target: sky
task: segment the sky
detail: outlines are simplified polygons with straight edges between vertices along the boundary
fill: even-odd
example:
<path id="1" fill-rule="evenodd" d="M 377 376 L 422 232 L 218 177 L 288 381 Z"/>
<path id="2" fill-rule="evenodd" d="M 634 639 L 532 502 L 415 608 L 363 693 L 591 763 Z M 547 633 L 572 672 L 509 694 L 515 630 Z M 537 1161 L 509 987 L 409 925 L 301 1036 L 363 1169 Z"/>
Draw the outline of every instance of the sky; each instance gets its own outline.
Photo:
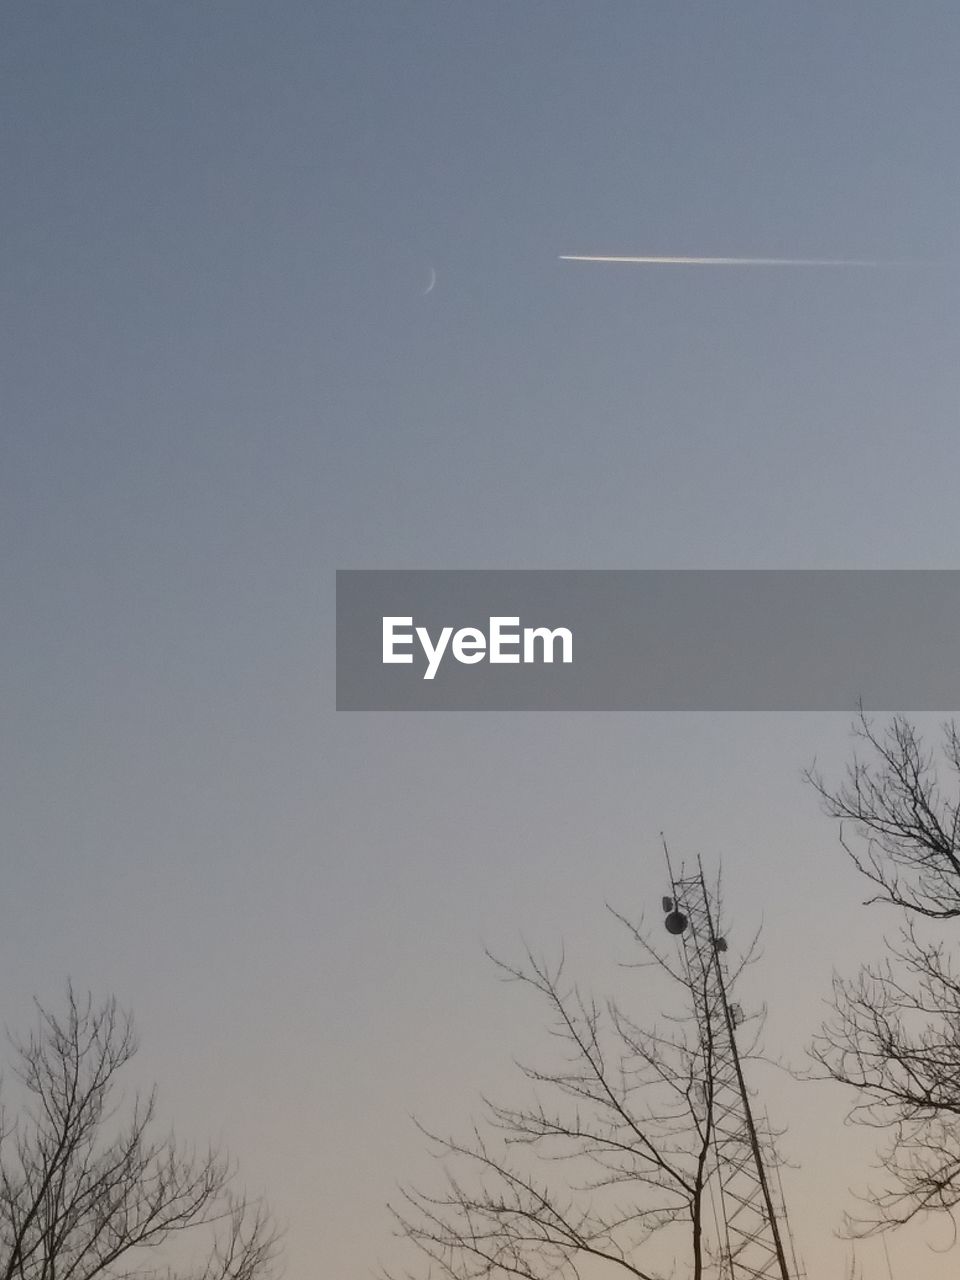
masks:
<path id="1" fill-rule="evenodd" d="M 383 1206 L 397 1184 L 430 1172 L 411 1112 L 453 1129 L 468 1122 L 483 1088 L 510 1094 L 514 1047 L 536 1041 L 529 1010 L 495 979 L 482 950 L 567 941 L 589 982 L 622 956 L 602 904 L 654 910 L 664 889 L 659 832 L 681 853 L 723 863 L 737 930 L 766 926 L 755 1000 L 768 1003 L 770 1047 L 796 1059 L 818 1020 L 832 971 L 874 955 L 883 930 L 800 773 L 816 757 L 838 770 L 849 749 L 849 715 L 337 714 L 332 707 L 335 568 L 956 568 L 960 179 L 955 160 L 960 19 L 954 4 L 601 4 L 384 2 L 14 3 L 0 15 L 2 352 L 0 631 L 3 1021 L 21 1026 L 33 992 L 54 1001 L 66 977 L 130 1004 L 143 1030 L 142 1063 L 183 1132 L 222 1137 L 288 1226 L 288 1275 L 358 1278 L 399 1257 Z M 848 1187 L 862 1181 L 871 1148 L 841 1124 L 842 1098 L 771 1080 L 771 1112 L 792 1128 L 786 1192 L 811 1277 L 842 1277 L 847 1246 L 833 1238 Z M 560 261 L 561 255 L 863 259 L 913 264 L 872 269 L 645 266 Z M 899 1275 L 947 1275 L 942 1226 L 889 1244 Z"/>

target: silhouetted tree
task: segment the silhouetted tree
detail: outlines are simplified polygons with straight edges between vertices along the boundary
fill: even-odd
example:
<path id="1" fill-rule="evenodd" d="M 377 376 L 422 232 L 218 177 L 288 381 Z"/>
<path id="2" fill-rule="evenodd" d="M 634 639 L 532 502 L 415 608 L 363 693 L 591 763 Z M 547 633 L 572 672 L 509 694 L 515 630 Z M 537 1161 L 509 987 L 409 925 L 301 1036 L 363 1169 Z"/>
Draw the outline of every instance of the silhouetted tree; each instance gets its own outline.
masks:
<path id="1" fill-rule="evenodd" d="M 180 1147 L 171 1134 L 156 1134 L 156 1092 L 124 1099 L 119 1078 L 138 1047 L 133 1023 L 112 998 L 98 1005 L 68 988 L 65 1013 L 60 1015 L 38 1005 L 38 1022 L 28 1038 L 13 1041 L 13 1076 L 22 1088 L 15 1113 L 0 1115 L 0 1280 L 125 1280 L 162 1274 L 194 1280 L 262 1280 L 270 1272 L 277 1250 L 277 1236 L 265 1208 L 245 1200 L 234 1187 L 234 1171 L 228 1160 L 211 1149 L 201 1156 Z"/>
<path id="2" fill-rule="evenodd" d="M 529 1280 L 578 1275 L 588 1261 L 638 1280 L 653 1280 L 656 1273 L 648 1247 L 665 1233 L 688 1262 L 686 1274 L 700 1280 L 709 1268 L 704 1228 L 715 1121 L 713 1017 L 697 1017 L 697 1008 L 718 997 L 708 974 L 651 942 L 644 930 L 613 911 L 640 949 L 639 967 L 654 969 L 668 980 L 676 1001 L 673 1013 L 654 1026 L 641 1026 L 615 1000 L 597 1001 L 567 978 L 564 957 L 552 965 L 528 952 L 519 966 L 493 959 L 501 975 L 533 992 L 549 1015 L 549 1028 L 561 1051 L 553 1065 L 518 1065 L 531 1097 L 515 1106 L 485 1099 L 483 1113 L 467 1138 L 441 1137 L 423 1128 L 444 1168 L 444 1183 L 437 1192 L 406 1188 L 393 1212 L 400 1231 L 447 1280 L 513 1277 Z M 728 970 L 728 992 L 752 954 L 754 947 Z M 756 1045 L 748 1045 L 741 1056 L 750 1057 Z"/>
<path id="3" fill-rule="evenodd" d="M 956 937 L 936 934 L 930 922 L 950 922 L 960 915 L 960 733 L 952 722 L 943 727 L 941 759 L 925 746 L 914 725 L 898 716 L 881 731 L 862 713 L 854 728 L 858 743 L 841 784 L 831 788 L 815 769 L 808 774 L 829 815 L 841 821 L 841 846 L 873 888 L 868 902 L 888 903 L 901 911 L 900 931 L 879 961 L 864 966 L 854 978 L 834 977 L 832 1014 L 813 1045 L 814 1057 L 827 1074 L 856 1093 L 850 1118 L 886 1132 L 881 1158 L 886 1179 L 867 1196 L 868 1209 L 856 1227 L 866 1230 L 906 1222 L 925 1210 L 951 1210 L 960 1203 L 960 970 L 957 965 Z M 943 771 L 951 776 L 951 789 L 943 790 Z"/>

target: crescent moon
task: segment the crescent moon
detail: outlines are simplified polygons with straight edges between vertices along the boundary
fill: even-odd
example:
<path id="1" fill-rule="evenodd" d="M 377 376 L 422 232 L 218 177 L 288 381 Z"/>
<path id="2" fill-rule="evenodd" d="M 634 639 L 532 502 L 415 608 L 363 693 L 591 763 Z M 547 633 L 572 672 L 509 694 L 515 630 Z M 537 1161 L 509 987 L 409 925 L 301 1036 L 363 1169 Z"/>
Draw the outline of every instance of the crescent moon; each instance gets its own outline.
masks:
<path id="1" fill-rule="evenodd" d="M 426 296 L 432 292 L 437 282 L 437 274 L 433 267 L 429 268 L 430 274 L 430 278 L 426 288 L 422 292 L 422 296 Z"/>

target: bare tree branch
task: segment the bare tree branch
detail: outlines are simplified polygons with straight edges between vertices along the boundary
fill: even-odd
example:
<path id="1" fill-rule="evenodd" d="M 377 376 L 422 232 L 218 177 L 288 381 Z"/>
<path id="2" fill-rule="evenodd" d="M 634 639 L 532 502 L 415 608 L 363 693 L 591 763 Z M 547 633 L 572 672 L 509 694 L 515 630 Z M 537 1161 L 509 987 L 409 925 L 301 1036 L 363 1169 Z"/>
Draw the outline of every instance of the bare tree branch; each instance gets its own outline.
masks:
<path id="1" fill-rule="evenodd" d="M 228 1159 L 212 1149 L 201 1155 L 182 1148 L 171 1134 L 157 1134 L 155 1092 L 135 1097 L 124 1107 L 117 1092 L 118 1077 L 138 1049 L 133 1021 L 112 998 L 99 1005 L 68 987 L 66 1014 L 57 1015 L 37 1004 L 37 1027 L 26 1039 L 14 1040 L 14 1075 L 22 1087 L 26 1104 L 8 1128 L 0 1127 L 0 1280 L 94 1280 L 98 1277 L 145 1277 L 155 1275 L 154 1251 L 178 1241 L 179 1266 L 166 1265 L 165 1274 L 185 1280 L 261 1280 L 269 1275 L 277 1252 L 277 1234 L 264 1207 L 247 1202 L 233 1189 L 236 1174 Z M 201 1237 L 205 1245 L 198 1263 L 186 1241 Z"/>
<path id="2" fill-rule="evenodd" d="M 443 1167 L 443 1187 L 432 1192 L 405 1186 L 392 1210 L 399 1233 L 419 1249 L 433 1273 L 454 1280 L 553 1280 L 578 1277 L 578 1268 L 589 1259 L 634 1280 L 661 1280 L 646 1258 L 650 1243 L 667 1229 L 686 1233 L 694 1280 L 704 1277 L 709 1261 L 704 1240 L 704 1204 L 714 1138 L 714 1049 L 710 1029 L 696 1018 L 697 1002 L 717 998 L 706 974 L 688 974 L 680 960 L 655 946 L 641 927 L 613 912 L 641 949 L 641 964 L 656 966 L 680 998 L 680 1009 L 653 1027 L 642 1026 L 613 1000 L 599 1002 L 567 978 L 565 956 L 550 964 L 527 949 L 520 964 L 490 957 L 502 976 L 531 990 L 549 1014 L 548 1028 L 562 1052 L 551 1066 L 516 1063 L 533 1099 L 512 1106 L 485 1097 L 482 1115 L 468 1140 L 440 1136 L 420 1126 Z"/>
<path id="3" fill-rule="evenodd" d="M 933 751 L 927 750 L 912 723 L 898 716 L 880 733 L 862 710 L 853 730 L 868 759 L 855 752 L 840 786 L 829 788 L 815 766 L 806 772 L 806 778 L 817 791 L 829 816 L 851 824 L 860 843 L 857 848 L 847 839 L 841 824 L 841 844 L 855 866 L 876 890 L 868 902 L 885 902 L 931 918 L 948 919 L 960 915 L 960 789 L 953 798 L 942 795 Z M 960 782 L 960 730 L 952 721 L 943 726 L 943 755 L 948 769 Z"/>
<path id="4" fill-rule="evenodd" d="M 881 732 L 861 713 L 853 731 L 866 758 L 855 752 L 842 784 L 832 789 L 814 769 L 807 775 L 823 801 L 826 812 L 841 822 L 841 846 L 874 890 L 868 900 L 900 907 L 904 917 L 897 938 L 887 941 L 881 961 L 864 966 L 854 978 L 834 977 L 831 1013 L 811 1047 L 812 1056 L 823 1073 L 853 1091 L 850 1119 L 885 1133 L 880 1153 L 883 1181 L 865 1195 L 863 1210 L 848 1225 L 855 1235 L 906 1222 L 928 1211 L 951 1211 L 960 1204 L 960 980 L 951 944 L 931 935 L 932 921 L 949 922 L 960 914 L 960 736 L 953 722 L 943 726 L 941 762 L 925 747 L 913 724 L 898 716 Z M 939 780 L 944 767 L 952 777 L 953 794 L 944 794 Z M 852 827 L 858 843 L 853 844 L 845 827 Z"/>

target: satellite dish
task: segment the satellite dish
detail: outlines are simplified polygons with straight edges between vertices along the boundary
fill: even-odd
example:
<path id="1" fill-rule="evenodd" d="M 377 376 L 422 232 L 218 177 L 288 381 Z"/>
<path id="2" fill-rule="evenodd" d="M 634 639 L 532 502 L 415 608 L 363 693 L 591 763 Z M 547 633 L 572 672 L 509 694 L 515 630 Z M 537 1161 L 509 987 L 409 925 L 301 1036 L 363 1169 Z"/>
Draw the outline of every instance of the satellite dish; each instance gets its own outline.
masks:
<path id="1" fill-rule="evenodd" d="M 688 923 L 687 916 L 678 910 L 674 909 L 667 915 L 664 923 L 667 932 L 673 935 L 680 935 L 686 930 Z"/>
<path id="2" fill-rule="evenodd" d="M 716 950 L 719 952 L 726 952 L 728 949 L 728 943 L 724 937 L 719 937 L 716 941 Z"/>

